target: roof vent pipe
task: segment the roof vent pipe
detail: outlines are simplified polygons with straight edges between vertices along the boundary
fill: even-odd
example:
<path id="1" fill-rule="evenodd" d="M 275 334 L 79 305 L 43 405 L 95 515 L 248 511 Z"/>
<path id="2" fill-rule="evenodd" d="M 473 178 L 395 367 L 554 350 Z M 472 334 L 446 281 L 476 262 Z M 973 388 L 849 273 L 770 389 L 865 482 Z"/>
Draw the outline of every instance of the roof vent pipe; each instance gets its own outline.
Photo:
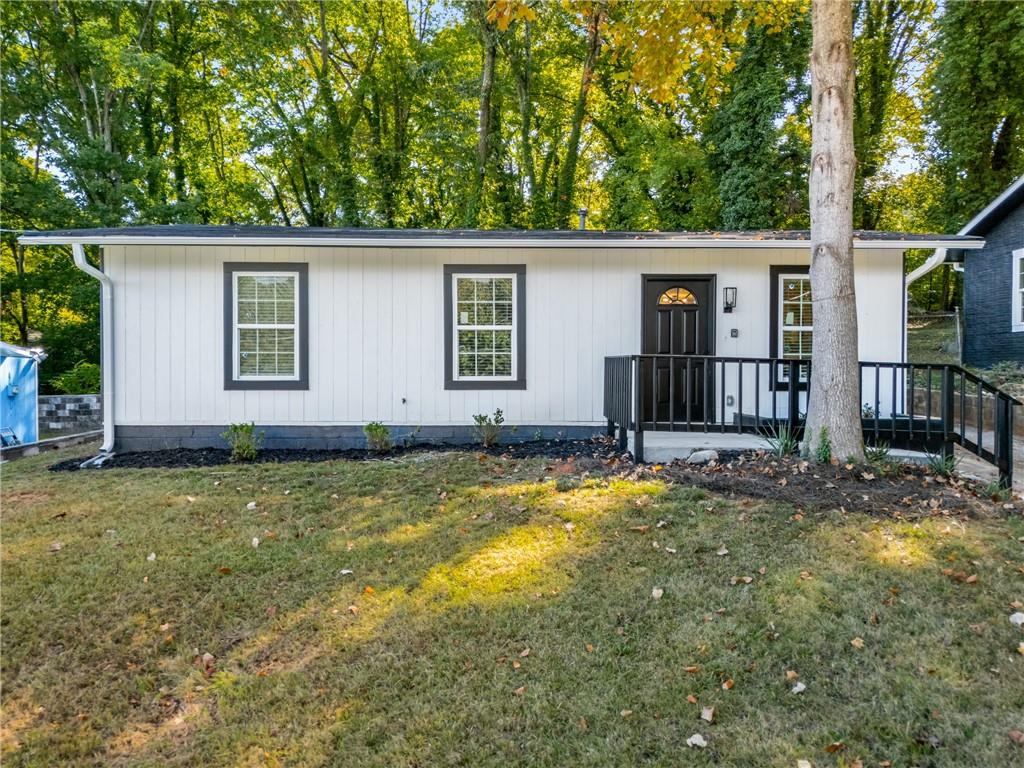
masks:
<path id="1" fill-rule="evenodd" d="M 586 218 L 588 213 L 588 209 L 584 207 L 578 208 L 579 221 L 578 230 L 586 230 Z"/>

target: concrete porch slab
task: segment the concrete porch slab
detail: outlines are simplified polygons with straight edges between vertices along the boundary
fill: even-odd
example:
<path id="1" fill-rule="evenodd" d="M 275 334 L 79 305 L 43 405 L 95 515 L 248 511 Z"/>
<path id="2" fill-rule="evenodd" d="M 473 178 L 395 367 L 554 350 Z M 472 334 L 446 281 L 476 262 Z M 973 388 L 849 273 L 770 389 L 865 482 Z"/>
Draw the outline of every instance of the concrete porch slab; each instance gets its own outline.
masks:
<path id="1" fill-rule="evenodd" d="M 667 462 L 677 459 L 684 459 L 697 450 L 756 450 L 760 448 L 771 449 L 768 441 L 762 437 L 746 434 L 689 432 L 644 432 L 644 461 L 649 462 Z M 628 435 L 628 450 L 634 453 L 634 437 L 631 431 Z"/>

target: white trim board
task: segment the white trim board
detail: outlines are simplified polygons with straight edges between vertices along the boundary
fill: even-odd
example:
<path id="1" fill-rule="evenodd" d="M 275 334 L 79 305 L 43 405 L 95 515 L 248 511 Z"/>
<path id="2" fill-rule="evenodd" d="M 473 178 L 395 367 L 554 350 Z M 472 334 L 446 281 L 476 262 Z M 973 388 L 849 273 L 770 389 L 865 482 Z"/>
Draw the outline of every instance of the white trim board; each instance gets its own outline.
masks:
<path id="1" fill-rule="evenodd" d="M 61 237 L 44 235 L 23 235 L 18 242 L 27 245 L 171 245 L 328 247 L 429 248 L 498 248 L 506 250 L 519 248 L 572 249 L 648 249 L 652 248 L 693 249 L 727 248 L 740 249 L 811 249 L 811 240 L 778 239 L 694 238 L 666 239 L 605 239 L 590 237 L 576 239 L 510 238 L 422 238 L 327 237 L 191 236 L 90 235 Z M 928 240 L 854 240 L 854 250 L 894 250 L 948 248 L 971 250 L 984 248 L 985 240 L 964 240 L 955 238 Z"/>

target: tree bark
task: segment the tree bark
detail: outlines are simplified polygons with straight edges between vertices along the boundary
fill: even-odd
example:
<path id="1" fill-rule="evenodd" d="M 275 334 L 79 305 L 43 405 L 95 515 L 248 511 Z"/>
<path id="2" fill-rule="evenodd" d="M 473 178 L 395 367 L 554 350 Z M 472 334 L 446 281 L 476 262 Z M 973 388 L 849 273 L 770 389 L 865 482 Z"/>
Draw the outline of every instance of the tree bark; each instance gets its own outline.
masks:
<path id="1" fill-rule="evenodd" d="M 565 159 L 559 175 L 555 217 L 557 228 L 573 228 L 572 218 L 576 176 L 582 127 L 586 114 L 587 99 L 601 45 L 600 28 L 602 13 L 599 6 L 595 7 L 588 24 L 587 54 L 584 63 L 580 87 L 575 107 Z"/>
<path id="2" fill-rule="evenodd" d="M 853 90 L 852 23 L 850 7 L 846 0 L 812 0 L 813 47 L 811 56 L 812 114 L 812 139 L 809 196 L 810 200 L 812 261 L 810 272 L 813 303 L 813 336 L 809 402 L 803 448 L 806 454 L 822 458 L 862 460 L 864 455 L 860 416 L 858 341 L 852 234 L 852 222 L 855 163 L 853 140 Z"/>
<path id="3" fill-rule="evenodd" d="M 491 155 L 491 143 L 492 97 L 497 49 L 496 32 L 486 18 L 486 14 L 481 5 L 480 18 L 483 54 L 478 122 L 478 134 L 475 175 L 468 206 L 465 224 L 467 228 L 477 228 L 479 221 L 479 217 L 483 199 L 487 165 Z"/>

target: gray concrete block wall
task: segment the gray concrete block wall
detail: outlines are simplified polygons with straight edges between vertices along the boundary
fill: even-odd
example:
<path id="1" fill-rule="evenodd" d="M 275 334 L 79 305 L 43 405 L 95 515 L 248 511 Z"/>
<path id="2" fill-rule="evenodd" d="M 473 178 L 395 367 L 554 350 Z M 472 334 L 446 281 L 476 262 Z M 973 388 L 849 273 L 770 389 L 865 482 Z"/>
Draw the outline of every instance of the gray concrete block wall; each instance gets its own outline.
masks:
<path id="1" fill-rule="evenodd" d="M 85 395 L 64 395 L 40 396 L 38 406 L 38 420 L 41 431 L 74 433 L 86 429 L 91 429 L 102 423 L 102 404 L 100 395 L 89 394 Z"/>
<path id="2" fill-rule="evenodd" d="M 1024 331 L 1016 332 L 1012 331 L 1012 251 L 1024 247 L 1024 205 L 1020 205 L 986 235 L 986 247 L 978 251 L 967 251 L 965 256 L 964 289 L 964 329 L 963 362 L 974 367 L 986 368 L 1003 361 L 1011 360 L 1024 363 Z"/>

